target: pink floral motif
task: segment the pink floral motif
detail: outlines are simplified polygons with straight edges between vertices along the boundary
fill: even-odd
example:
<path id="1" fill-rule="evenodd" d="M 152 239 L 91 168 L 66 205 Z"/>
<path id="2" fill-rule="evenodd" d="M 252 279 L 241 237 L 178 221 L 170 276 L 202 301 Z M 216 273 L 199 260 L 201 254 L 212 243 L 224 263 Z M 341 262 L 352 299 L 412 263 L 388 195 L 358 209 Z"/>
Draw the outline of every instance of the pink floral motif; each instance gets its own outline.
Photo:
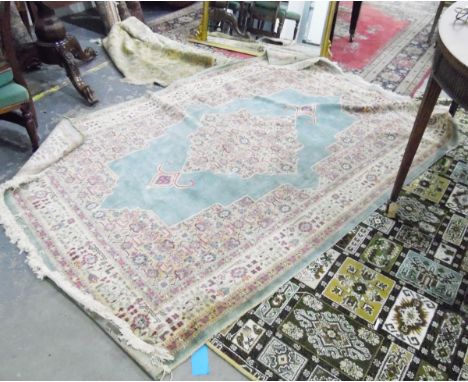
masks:
<path id="1" fill-rule="evenodd" d="M 184 172 L 205 171 L 226 174 L 236 174 L 244 179 L 260 174 L 282 174 L 293 173 L 297 170 L 298 153 L 302 146 L 299 142 L 297 136 L 294 117 L 283 117 L 261 116 L 255 115 L 246 110 L 242 110 L 229 114 L 206 114 L 201 121 L 201 126 L 191 136 L 191 145 L 188 154 L 188 158 L 183 170 Z"/>
<path id="2" fill-rule="evenodd" d="M 158 165 L 156 174 L 151 181 L 149 185 L 151 187 L 164 187 L 168 188 L 172 187 L 179 188 L 186 188 L 193 187 L 196 182 L 192 181 L 188 184 L 179 184 L 178 181 L 180 177 L 180 172 L 168 172 L 163 170 L 161 165 Z"/>
<path id="3" fill-rule="evenodd" d="M 296 107 L 296 116 L 306 116 L 311 118 L 313 123 L 316 124 L 317 122 L 317 113 L 316 115 L 317 110 L 315 109 L 317 109 L 316 105 L 307 105 L 305 106 L 300 106 Z"/>

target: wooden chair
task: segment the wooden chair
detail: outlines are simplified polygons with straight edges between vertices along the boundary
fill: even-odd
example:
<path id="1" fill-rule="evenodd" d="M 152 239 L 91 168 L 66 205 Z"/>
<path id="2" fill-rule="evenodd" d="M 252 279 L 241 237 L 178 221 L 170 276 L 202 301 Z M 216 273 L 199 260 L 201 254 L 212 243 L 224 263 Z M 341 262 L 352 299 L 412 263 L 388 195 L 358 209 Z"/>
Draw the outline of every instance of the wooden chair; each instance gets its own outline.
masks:
<path id="1" fill-rule="evenodd" d="M 254 1 L 250 9 L 250 17 L 247 30 L 253 34 L 270 36 L 271 37 L 278 37 L 282 30 L 275 31 L 276 22 L 279 17 L 281 2 L 277 1 Z M 264 30 L 265 21 L 271 24 L 269 31 Z M 255 27 L 253 26 L 256 21 L 257 26 Z"/>
<path id="2" fill-rule="evenodd" d="M 278 11 L 279 20 L 278 33 L 277 31 L 278 37 L 282 34 L 281 33 L 284 23 L 285 20 L 291 20 L 295 22 L 295 27 L 293 37 L 294 40 L 296 38 L 297 32 L 301 17 L 302 16 L 298 13 L 288 10 L 288 2 L 286 1 L 282 1 L 280 5 L 279 12 Z"/>
<path id="3" fill-rule="evenodd" d="M 295 28 L 293 38 L 294 40 L 296 37 L 301 15 L 295 12 L 288 10 L 288 1 L 261 1 L 257 2 L 253 2 L 250 12 L 249 32 L 265 35 L 278 38 L 280 37 L 285 20 L 289 19 L 295 22 Z M 266 21 L 271 23 L 270 31 L 264 31 L 264 22 Z M 254 20 L 257 20 L 257 28 L 253 28 Z M 275 31 L 277 19 L 278 21 L 278 26 Z"/>
<path id="4" fill-rule="evenodd" d="M 2 48 L 4 59 L 0 61 L 0 119 L 25 127 L 31 141 L 33 152 L 39 147 L 39 140 L 37 132 L 37 120 L 36 113 L 33 101 L 17 61 L 13 45 L 10 24 L 10 2 L 3 2 L 0 6 L 0 14 L 2 41 Z"/>

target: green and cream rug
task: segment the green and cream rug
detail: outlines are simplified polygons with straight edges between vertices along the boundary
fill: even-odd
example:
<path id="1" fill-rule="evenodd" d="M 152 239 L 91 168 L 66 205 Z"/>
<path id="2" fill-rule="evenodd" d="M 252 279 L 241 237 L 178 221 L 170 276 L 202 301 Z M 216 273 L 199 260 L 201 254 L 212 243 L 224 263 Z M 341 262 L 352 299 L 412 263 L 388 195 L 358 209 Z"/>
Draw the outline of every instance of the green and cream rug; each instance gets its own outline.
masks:
<path id="1" fill-rule="evenodd" d="M 49 278 L 102 323 L 121 346 L 154 376 L 174 368 L 203 343 L 264 300 L 374 210 L 388 197 L 419 103 L 409 98 L 395 95 L 342 72 L 324 60 L 279 67 L 257 60 L 213 69 L 145 97 L 62 122 L 15 177 L 1 186 L 0 219 L 10 240 L 28 254 L 28 263 L 38 276 Z M 415 318 L 416 335 L 408 327 L 408 342 L 421 341 L 433 322 L 448 326 L 432 319 L 437 314 L 435 298 L 418 296 L 397 284 L 396 280 L 355 257 L 340 260 L 327 293 L 338 303 L 320 302 L 297 282 L 288 283 L 288 298 L 273 298 L 271 312 L 262 305 L 258 315 L 275 330 L 278 310 L 290 309 L 292 313 L 280 330 L 292 330 L 299 341 L 300 326 L 293 309 L 337 319 L 335 332 L 327 330 L 321 321 L 325 341 L 343 341 L 342 351 L 346 349 L 360 361 L 354 365 L 348 357 L 336 366 L 353 377 L 365 372 L 376 353 L 383 351 L 381 334 L 371 331 L 392 302 L 410 305 L 400 313 Z M 442 156 L 454 138 L 452 119 L 442 110 L 433 116 L 415 160 L 414 175 Z M 463 218 L 454 213 L 450 221 L 441 221 L 439 209 L 427 210 L 417 200 L 408 206 L 424 214 L 420 224 L 429 234 L 442 224 L 447 224 L 445 240 L 456 241 L 465 227 Z M 406 225 L 389 227 L 402 244 L 395 245 L 395 263 L 403 261 L 403 246 L 410 246 L 419 253 L 430 244 L 424 235 L 419 243 L 412 234 L 416 225 L 409 210 Z M 408 259 L 406 278 L 421 277 L 432 293 L 447 304 L 458 301 L 459 273 L 447 267 L 444 276 L 453 281 L 445 292 L 425 274 L 412 275 Z M 281 368 L 294 364 L 296 373 L 304 372 L 304 356 L 297 352 L 278 358 Z M 349 247 L 360 248 L 359 238 L 373 240 L 378 248 L 380 237 L 361 231 Z M 286 346 L 276 342 L 264 346 L 264 355 L 274 362 L 267 350 Z M 378 263 L 385 260 L 371 251 L 365 256 Z M 339 309 L 351 310 L 352 316 L 340 318 Z M 283 377 L 300 376 L 285 369 Z M 292 296 L 301 297 L 292 305 Z M 370 282 L 358 283 L 363 276 Z M 296 295 L 300 287 L 306 293 Z"/>
<path id="2" fill-rule="evenodd" d="M 209 346 L 252 380 L 468 380 L 467 323 L 468 306 L 467 285 L 468 259 L 467 255 L 468 199 L 468 146 L 466 142 L 450 152 L 405 188 L 399 199 L 400 209 L 396 221 L 385 217 L 385 205 L 372 213 L 332 247 L 299 272 L 273 294 L 211 340 Z M 468 118 L 462 112 L 460 121 L 466 133 Z"/>

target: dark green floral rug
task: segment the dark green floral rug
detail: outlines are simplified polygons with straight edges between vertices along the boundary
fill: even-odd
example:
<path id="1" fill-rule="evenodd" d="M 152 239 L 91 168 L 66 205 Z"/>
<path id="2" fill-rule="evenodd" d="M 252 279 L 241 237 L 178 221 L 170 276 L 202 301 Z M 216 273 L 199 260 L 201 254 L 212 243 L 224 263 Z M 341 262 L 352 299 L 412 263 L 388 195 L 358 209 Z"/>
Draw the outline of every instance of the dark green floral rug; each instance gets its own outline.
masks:
<path id="1" fill-rule="evenodd" d="M 468 260 L 467 256 L 468 196 L 468 142 L 465 137 L 459 145 L 403 190 L 399 199 L 400 208 L 397 219 L 393 220 L 385 216 L 385 205 L 376 211 L 331 248 L 278 290 L 274 295 L 247 313 L 234 324 L 212 339 L 209 346 L 250 378 L 264 380 L 468 380 L 467 322 L 468 305 L 467 284 Z M 465 133 L 468 119 L 461 111 L 457 118 L 462 122 L 461 137 Z"/>

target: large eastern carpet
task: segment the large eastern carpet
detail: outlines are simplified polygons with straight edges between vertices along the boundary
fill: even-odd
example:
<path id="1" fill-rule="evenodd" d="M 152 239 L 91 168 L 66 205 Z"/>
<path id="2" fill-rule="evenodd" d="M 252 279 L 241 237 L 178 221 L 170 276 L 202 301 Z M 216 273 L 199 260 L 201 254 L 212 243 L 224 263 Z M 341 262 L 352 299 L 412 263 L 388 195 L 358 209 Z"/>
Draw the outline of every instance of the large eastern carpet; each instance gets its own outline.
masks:
<path id="1" fill-rule="evenodd" d="M 468 148 L 467 144 L 468 116 L 461 109 L 457 115 L 459 131 L 464 142 L 441 159 L 404 189 L 399 200 L 400 210 L 396 219 L 388 219 L 384 204 L 346 234 L 330 249 L 318 257 L 264 300 L 211 339 L 208 346 L 251 379 L 266 380 L 468 380 L 468 302 L 467 285 L 468 259 L 467 255 L 468 237 Z M 409 45 L 410 61 L 401 57 L 403 68 L 395 71 L 395 76 L 386 77 L 399 65 L 398 61 L 382 75 L 390 80 L 379 84 L 396 90 L 413 62 L 420 60 L 421 44 L 426 44 L 427 26 Z M 424 73 L 429 66 L 430 49 L 420 63 Z M 375 49 L 367 51 L 370 63 L 382 54 Z M 350 62 L 351 69 L 359 73 L 360 62 Z M 342 38 L 347 41 L 347 23 Z"/>
<path id="2" fill-rule="evenodd" d="M 198 346 L 266 298 L 378 206 L 388 196 L 418 105 L 410 98 L 397 96 L 341 72 L 325 61 L 282 67 L 270 66 L 258 60 L 214 69 L 154 94 L 61 123 L 16 177 L 1 186 L 0 219 L 10 239 L 28 254 L 28 262 L 38 276 L 48 277 L 80 304 L 114 329 L 114 338 L 155 377 L 162 369 L 169 370 L 189 356 Z M 453 136 L 451 119 L 445 114 L 434 115 L 414 162 L 416 172 L 440 156 Z M 357 307 L 355 313 L 374 323 L 377 313 L 394 290 L 394 281 L 358 265 L 352 272 L 374 280 L 376 305 Z M 369 349 L 364 345 L 363 352 L 376 352 L 376 342 Z M 430 223 L 439 215 L 437 211 L 427 215 Z M 409 242 L 412 238 L 409 224 L 404 234 Z M 462 220 L 453 218 L 452 226 L 461 227 Z M 339 280 L 329 293 L 338 293 Z M 451 302 L 453 294 L 443 295 Z"/>
<path id="3" fill-rule="evenodd" d="M 400 196 L 400 210 L 396 220 L 385 217 L 385 205 L 376 210 L 334 245 L 276 291 L 271 297 L 249 311 L 234 324 L 228 327 L 211 340 L 210 347 L 251 379 L 270 380 L 468 380 L 467 321 L 468 307 L 466 274 L 468 270 L 467 245 L 468 213 L 468 146 L 464 144 L 451 151 L 408 186 Z"/>

